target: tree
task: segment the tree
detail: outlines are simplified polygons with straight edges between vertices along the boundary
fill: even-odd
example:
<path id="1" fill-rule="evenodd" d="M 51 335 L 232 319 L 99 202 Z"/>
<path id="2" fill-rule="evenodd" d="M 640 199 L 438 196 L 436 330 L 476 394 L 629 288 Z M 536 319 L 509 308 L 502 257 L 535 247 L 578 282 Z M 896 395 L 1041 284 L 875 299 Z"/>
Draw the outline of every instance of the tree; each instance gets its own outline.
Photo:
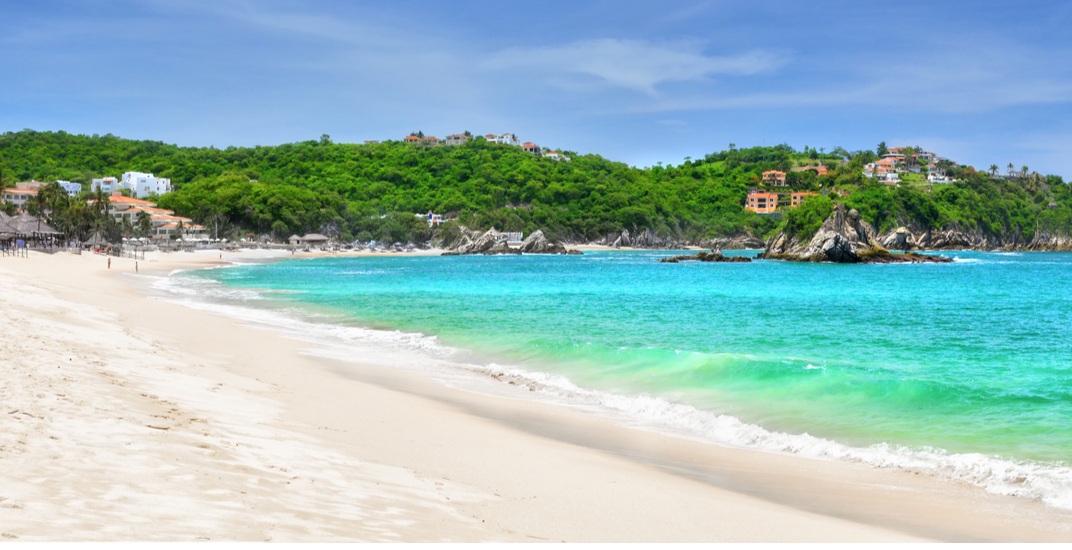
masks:
<path id="1" fill-rule="evenodd" d="M 142 238 L 149 238 L 151 235 L 153 230 L 153 226 L 150 213 L 140 209 L 137 214 L 136 219 L 137 219 L 135 231 L 136 235 Z"/>
<path id="2" fill-rule="evenodd" d="M 881 141 L 878 145 L 876 149 L 876 153 L 879 158 L 890 153 L 889 149 L 888 149 L 885 141 Z"/>
<path id="3" fill-rule="evenodd" d="M 995 176 L 999 168 L 996 164 L 992 164 L 989 168 L 989 172 L 992 177 Z"/>

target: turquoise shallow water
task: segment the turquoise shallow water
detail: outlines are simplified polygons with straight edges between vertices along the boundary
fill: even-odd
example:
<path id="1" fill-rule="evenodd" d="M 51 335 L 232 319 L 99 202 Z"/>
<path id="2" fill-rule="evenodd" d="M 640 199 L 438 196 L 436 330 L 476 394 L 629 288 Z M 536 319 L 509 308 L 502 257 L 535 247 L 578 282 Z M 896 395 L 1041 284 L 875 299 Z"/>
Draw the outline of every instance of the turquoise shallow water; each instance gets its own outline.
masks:
<path id="1" fill-rule="evenodd" d="M 323 258 L 184 273 L 175 280 L 255 291 L 258 306 L 318 312 L 321 322 L 420 333 L 486 362 L 554 376 L 580 388 L 631 401 L 627 413 L 666 418 L 682 407 L 709 420 L 690 420 L 698 435 L 801 453 L 823 441 L 821 455 L 883 463 L 890 462 L 965 478 L 1001 492 L 1026 495 L 1060 505 L 1072 494 L 1072 343 L 1072 254 L 957 252 L 954 264 L 851 266 L 758 261 L 748 264 L 657 263 L 669 252 L 592 252 L 583 256 Z M 662 404 L 658 413 L 638 404 L 653 399 Z M 761 431 L 746 431 L 727 417 Z M 719 436 L 718 431 L 736 431 L 736 438 Z M 773 433 L 787 436 L 772 445 Z M 883 449 L 884 458 L 874 458 L 874 449 Z"/>

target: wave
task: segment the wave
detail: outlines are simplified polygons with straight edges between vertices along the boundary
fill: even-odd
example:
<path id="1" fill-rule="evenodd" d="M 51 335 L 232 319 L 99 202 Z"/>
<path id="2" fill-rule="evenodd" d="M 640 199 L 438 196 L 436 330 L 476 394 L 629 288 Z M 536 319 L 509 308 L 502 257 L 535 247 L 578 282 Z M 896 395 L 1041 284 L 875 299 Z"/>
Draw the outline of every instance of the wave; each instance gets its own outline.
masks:
<path id="1" fill-rule="evenodd" d="M 257 306 L 264 298 L 256 291 L 228 289 L 215 281 L 197 277 L 170 277 L 157 280 L 151 286 L 162 293 L 162 298 L 199 309 L 226 315 L 282 332 L 291 337 L 317 344 L 305 353 L 349 362 L 360 356 L 364 362 L 392 365 L 401 369 L 423 373 L 453 387 L 518 397 L 516 389 L 525 390 L 523 395 L 590 413 L 608 416 L 628 426 L 707 443 L 869 465 L 970 483 L 994 494 L 1028 498 L 1059 508 L 1072 510 L 1072 466 L 1007 459 L 978 453 L 950 453 L 938 448 L 914 448 L 884 443 L 864 447 L 852 446 L 805 433 L 793 434 L 770 430 L 727 414 L 722 414 L 648 394 L 628 395 L 581 387 L 565 376 L 482 360 L 467 351 L 443 344 L 434 336 L 395 330 L 384 330 L 341 324 L 337 318 L 296 309 L 269 309 Z M 803 370 L 825 370 L 825 367 L 804 362 Z"/>

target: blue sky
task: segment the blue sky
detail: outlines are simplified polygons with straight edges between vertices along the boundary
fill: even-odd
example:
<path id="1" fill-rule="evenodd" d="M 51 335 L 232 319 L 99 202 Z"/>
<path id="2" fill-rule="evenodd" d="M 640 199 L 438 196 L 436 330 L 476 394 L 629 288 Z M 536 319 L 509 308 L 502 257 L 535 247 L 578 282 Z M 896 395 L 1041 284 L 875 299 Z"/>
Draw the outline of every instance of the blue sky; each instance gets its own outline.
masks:
<path id="1" fill-rule="evenodd" d="M 0 131 L 52 130 L 156 140 L 190 146 L 272 145 L 331 136 L 335 142 L 400 139 L 413 130 L 439 136 L 468 130 L 478 134 L 510 132 L 543 146 L 599 155 L 634 165 L 675 164 L 728 148 L 787 143 L 795 147 L 874 149 L 878 143 L 919 146 L 980 169 L 1009 163 L 1072 180 L 1072 2 L 691 1 L 554 1 L 528 2 L 256 0 L 33 1 L 0 4 Z"/>

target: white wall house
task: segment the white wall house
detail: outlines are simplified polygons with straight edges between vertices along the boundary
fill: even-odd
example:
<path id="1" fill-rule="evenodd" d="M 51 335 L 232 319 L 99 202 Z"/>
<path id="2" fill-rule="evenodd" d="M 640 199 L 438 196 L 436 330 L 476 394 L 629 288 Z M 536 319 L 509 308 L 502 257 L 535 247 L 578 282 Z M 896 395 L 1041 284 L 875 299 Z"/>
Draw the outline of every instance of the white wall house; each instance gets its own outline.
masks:
<path id="1" fill-rule="evenodd" d="M 79 194 L 81 191 L 82 184 L 63 180 L 57 180 L 57 183 L 67 192 L 69 196 L 73 197 Z"/>
<path id="2" fill-rule="evenodd" d="M 118 193 L 120 189 L 118 178 L 112 177 L 103 177 L 105 178 L 93 179 L 91 185 L 91 190 L 94 192 L 101 191 L 109 195 Z"/>
<path id="3" fill-rule="evenodd" d="M 153 195 L 161 195 L 172 191 L 170 178 L 158 178 L 148 173 L 128 172 L 123 174 L 121 184 L 121 188 L 130 189 L 134 197 L 143 199 Z"/>

